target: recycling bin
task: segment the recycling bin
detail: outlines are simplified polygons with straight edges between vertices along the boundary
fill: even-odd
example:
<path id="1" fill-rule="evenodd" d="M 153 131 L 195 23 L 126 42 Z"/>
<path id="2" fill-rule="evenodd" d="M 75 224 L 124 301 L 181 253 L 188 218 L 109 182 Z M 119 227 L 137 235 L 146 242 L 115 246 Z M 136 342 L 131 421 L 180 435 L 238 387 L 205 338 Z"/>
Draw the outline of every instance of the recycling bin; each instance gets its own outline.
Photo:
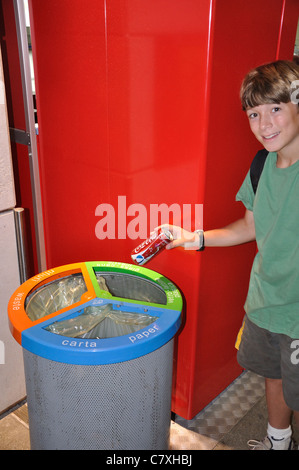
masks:
<path id="1" fill-rule="evenodd" d="M 167 449 L 169 445 L 174 338 L 181 324 L 182 298 L 179 290 L 169 279 L 149 269 L 124 263 L 106 262 L 78 263 L 51 269 L 29 279 L 16 290 L 9 301 L 8 314 L 12 333 L 23 349 L 31 446 L 31 450 L 144 450 Z"/>

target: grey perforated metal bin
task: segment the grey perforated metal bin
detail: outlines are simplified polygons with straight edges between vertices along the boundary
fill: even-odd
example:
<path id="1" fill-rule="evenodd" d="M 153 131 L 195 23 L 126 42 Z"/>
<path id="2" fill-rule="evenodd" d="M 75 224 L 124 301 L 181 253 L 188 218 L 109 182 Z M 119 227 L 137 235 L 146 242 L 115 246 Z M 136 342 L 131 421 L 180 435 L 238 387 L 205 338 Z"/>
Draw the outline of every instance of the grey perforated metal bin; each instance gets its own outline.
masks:
<path id="1" fill-rule="evenodd" d="M 179 290 L 171 281 L 157 273 L 148 269 L 123 263 L 109 262 L 80 263 L 53 269 L 32 278 L 21 286 L 11 298 L 8 309 L 12 332 L 23 348 L 26 380 L 31 449 L 56 450 L 64 449 L 85 450 L 107 449 L 124 450 L 142 449 L 147 450 L 167 449 L 169 444 L 173 356 L 173 341 L 181 322 L 182 299 Z"/>

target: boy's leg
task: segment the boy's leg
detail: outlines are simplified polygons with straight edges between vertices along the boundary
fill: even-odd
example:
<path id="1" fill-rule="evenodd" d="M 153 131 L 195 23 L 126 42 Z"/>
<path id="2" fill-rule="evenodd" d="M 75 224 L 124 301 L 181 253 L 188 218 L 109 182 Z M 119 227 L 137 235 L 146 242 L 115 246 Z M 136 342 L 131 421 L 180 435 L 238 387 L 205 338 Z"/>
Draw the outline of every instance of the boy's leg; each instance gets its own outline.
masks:
<path id="1" fill-rule="evenodd" d="M 238 352 L 238 360 L 241 366 L 247 369 L 251 370 L 260 375 L 266 377 L 266 395 L 269 418 L 267 434 L 264 440 L 260 441 L 252 440 L 248 441 L 249 447 L 253 449 L 264 450 L 276 449 L 281 450 L 288 450 L 293 448 L 293 442 L 291 438 L 292 432 L 290 424 L 292 411 L 286 404 L 284 397 L 281 374 L 281 349 L 280 340 L 281 336 L 287 339 L 286 335 L 276 335 L 251 323 L 246 316 Z M 293 403 L 294 388 L 297 397 L 296 388 L 288 386 L 288 402 Z M 289 365 L 290 361 L 290 350 L 288 344 L 284 351 L 285 360 L 283 362 Z M 291 383 L 293 380 L 293 374 L 291 374 Z"/>
<path id="2" fill-rule="evenodd" d="M 286 405 L 283 394 L 282 383 L 282 379 L 269 379 L 265 378 L 266 388 L 266 397 L 268 413 L 268 417 L 270 425 L 274 428 L 279 429 L 285 429 L 289 427 L 291 420 L 292 410 Z"/>

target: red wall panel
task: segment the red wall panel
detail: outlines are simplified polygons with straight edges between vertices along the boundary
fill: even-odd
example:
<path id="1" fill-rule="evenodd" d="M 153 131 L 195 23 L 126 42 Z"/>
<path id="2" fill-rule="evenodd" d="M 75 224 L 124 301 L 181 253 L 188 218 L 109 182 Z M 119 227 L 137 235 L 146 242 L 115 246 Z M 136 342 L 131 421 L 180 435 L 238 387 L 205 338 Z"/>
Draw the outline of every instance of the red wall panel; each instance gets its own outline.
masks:
<path id="1" fill-rule="evenodd" d="M 283 0 L 280 27 L 280 31 L 277 48 L 277 52 L 276 59 L 292 59 L 292 55 L 294 50 L 294 46 L 296 38 L 296 34 L 298 23 L 298 15 L 299 5 L 297 0 Z"/>
<path id="2" fill-rule="evenodd" d="M 90 251 L 95 241 L 95 225 L 94 212 L 97 204 L 108 199 L 107 168 L 107 141 L 106 137 L 107 123 L 106 74 L 105 66 L 106 60 L 104 10 L 103 2 L 91 1 L 87 10 L 84 2 L 66 1 L 62 2 L 58 1 L 44 2 L 34 1 L 30 3 L 32 30 L 33 52 L 36 65 L 35 69 L 39 128 L 39 140 L 46 246 L 48 266 L 59 265 L 71 259 L 84 260 L 94 256 L 98 258 L 96 250 Z M 109 253 L 109 246 L 104 249 Z"/>

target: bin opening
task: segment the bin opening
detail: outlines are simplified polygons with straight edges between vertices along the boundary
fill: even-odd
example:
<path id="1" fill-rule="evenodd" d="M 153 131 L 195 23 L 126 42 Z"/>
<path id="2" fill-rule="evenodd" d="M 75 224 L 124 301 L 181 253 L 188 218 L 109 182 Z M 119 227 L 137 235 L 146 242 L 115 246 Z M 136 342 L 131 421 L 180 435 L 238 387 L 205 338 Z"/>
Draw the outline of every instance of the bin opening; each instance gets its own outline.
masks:
<path id="1" fill-rule="evenodd" d="M 87 292 L 87 288 L 82 273 L 78 273 L 55 280 L 44 285 L 32 292 L 26 299 L 25 311 L 29 318 L 33 321 L 37 320 L 80 301 L 83 294 Z"/>
<path id="2" fill-rule="evenodd" d="M 151 324 L 159 318 L 151 315 L 118 310 L 114 310 L 112 304 L 107 304 L 103 306 L 94 305 L 84 308 L 83 312 L 75 317 L 53 322 L 52 324 L 48 325 L 45 329 L 55 334 L 76 338 L 101 339 L 121 336 L 133 333 Z"/>
<path id="3" fill-rule="evenodd" d="M 167 303 L 167 297 L 165 292 L 162 287 L 158 285 L 154 282 L 148 279 L 131 274 L 123 273 L 98 271 L 94 270 L 97 281 L 101 289 L 109 291 L 112 296 L 138 301 L 142 301 L 166 305 Z"/>
<path id="4" fill-rule="evenodd" d="M 35 290 L 27 297 L 25 309 L 27 315 L 31 321 L 37 320 L 74 304 L 80 301 L 83 294 L 87 292 L 87 288 L 82 273 L 77 273 L 53 281 L 46 284 Z M 164 290 L 153 281 L 132 274 L 101 272 L 95 271 L 96 280 L 101 290 L 109 292 L 112 296 L 137 301 L 148 302 L 165 305 L 167 304 L 167 297 Z"/>

